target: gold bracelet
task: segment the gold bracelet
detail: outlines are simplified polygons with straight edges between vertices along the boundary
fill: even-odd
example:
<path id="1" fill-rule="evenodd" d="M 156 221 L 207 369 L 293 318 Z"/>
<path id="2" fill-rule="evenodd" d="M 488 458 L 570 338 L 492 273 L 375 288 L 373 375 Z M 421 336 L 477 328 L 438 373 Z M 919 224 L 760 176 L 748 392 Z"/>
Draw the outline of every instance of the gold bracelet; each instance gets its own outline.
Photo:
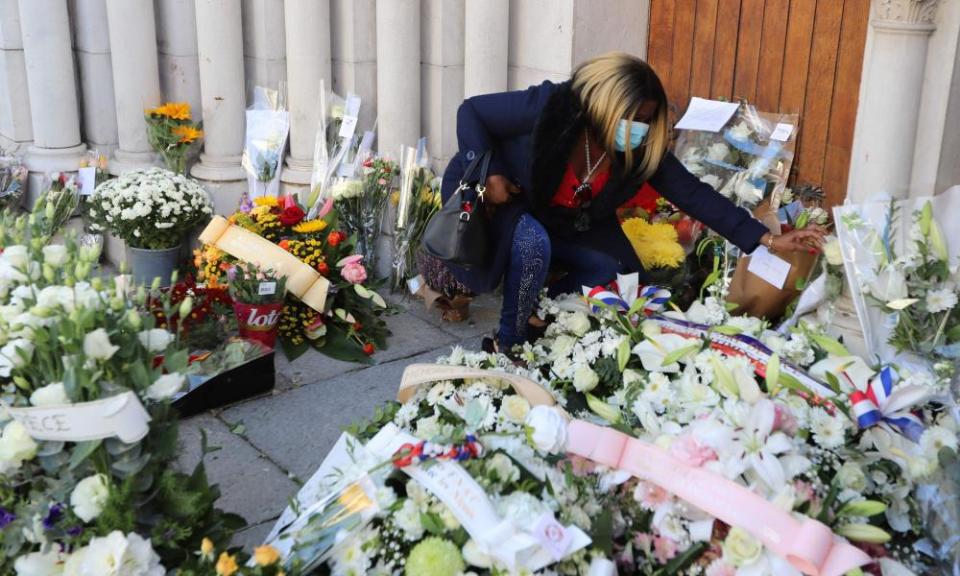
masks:
<path id="1" fill-rule="evenodd" d="M 775 236 L 771 233 L 768 239 L 765 243 L 765 245 L 767 249 L 770 253 L 775 253 L 774 244 L 774 240 Z"/>

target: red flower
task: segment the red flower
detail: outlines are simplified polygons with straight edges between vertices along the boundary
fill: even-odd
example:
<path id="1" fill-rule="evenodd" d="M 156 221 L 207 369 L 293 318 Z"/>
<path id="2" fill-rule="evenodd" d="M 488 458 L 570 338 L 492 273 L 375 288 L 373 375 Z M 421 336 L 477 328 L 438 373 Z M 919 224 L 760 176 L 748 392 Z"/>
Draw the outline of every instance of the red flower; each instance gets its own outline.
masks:
<path id="1" fill-rule="evenodd" d="M 292 205 L 283 209 L 279 216 L 279 219 L 282 225 L 289 227 L 293 226 L 300 222 L 305 217 L 305 213 L 298 205 Z"/>
<path id="2" fill-rule="evenodd" d="M 358 322 L 355 322 L 352 327 L 354 331 L 359 332 L 361 331 L 363 327 L 362 323 Z"/>
<path id="3" fill-rule="evenodd" d="M 317 264 L 317 269 L 320 274 L 325 277 L 330 273 L 329 265 L 325 261 L 321 261 L 321 262 Z"/>
<path id="4" fill-rule="evenodd" d="M 367 355 L 367 356 L 371 356 L 373 355 L 375 351 L 375 347 L 373 343 L 369 342 L 363 346 L 363 353 Z"/>
<path id="5" fill-rule="evenodd" d="M 334 231 L 329 233 L 327 238 L 327 242 L 331 247 L 335 247 L 339 245 L 341 241 L 345 239 L 345 234 L 338 231 Z"/>
<path id="6" fill-rule="evenodd" d="M 278 246 L 282 248 L 284 250 L 289 252 L 289 241 L 286 239 L 282 239 L 278 244 Z"/>

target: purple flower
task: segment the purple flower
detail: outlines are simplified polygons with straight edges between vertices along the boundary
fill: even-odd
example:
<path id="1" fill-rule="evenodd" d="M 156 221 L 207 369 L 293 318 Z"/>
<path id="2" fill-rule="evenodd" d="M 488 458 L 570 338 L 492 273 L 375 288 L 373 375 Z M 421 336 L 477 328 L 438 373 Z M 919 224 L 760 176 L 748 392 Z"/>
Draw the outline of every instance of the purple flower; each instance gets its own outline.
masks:
<path id="1" fill-rule="evenodd" d="M 78 525 L 67 529 L 66 533 L 71 537 L 78 537 L 83 534 L 84 528 L 82 525 Z"/>
<path id="2" fill-rule="evenodd" d="M 50 530 L 61 520 L 64 514 L 64 505 L 60 503 L 56 503 L 50 507 L 46 516 L 41 522 L 46 530 Z"/>
<path id="3" fill-rule="evenodd" d="M 248 215 L 252 210 L 254 206 L 253 202 L 246 193 L 244 193 L 241 202 L 240 207 L 240 211 Z"/>
<path id="4" fill-rule="evenodd" d="M 11 523 L 17 519 L 16 515 L 2 507 L 0 507 L 0 529 L 4 528 Z"/>
<path id="5" fill-rule="evenodd" d="M 229 282 L 233 282 L 235 280 L 237 273 L 237 268 L 236 266 L 232 266 L 226 271 L 226 275 Z"/>

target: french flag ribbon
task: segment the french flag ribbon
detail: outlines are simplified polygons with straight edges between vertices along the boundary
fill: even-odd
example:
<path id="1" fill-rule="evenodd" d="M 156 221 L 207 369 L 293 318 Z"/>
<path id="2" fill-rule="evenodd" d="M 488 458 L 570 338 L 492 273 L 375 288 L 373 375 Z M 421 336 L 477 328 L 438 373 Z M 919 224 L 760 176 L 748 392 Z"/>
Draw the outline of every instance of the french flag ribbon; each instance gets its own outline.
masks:
<path id="1" fill-rule="evenodd" d="M 928 399 L 930 393 L 925 387 L 918 385 L 901 386 L 894 391 L 894 386 L 897 376 L 891 367 L 884 367 L 878 376 L 872 380 L 865 391 L 857 390 L 850 394 L 851 407 L 860 428 L 866 428 L 885 423 L 897 429 L 905 436 L 915 442 L 918 441 L 924 430 L 923 422 L 908 409 Z"/>
<path id="2" fill-rule="evenodd" d="M 583 287 L 583 293 L 590 300 L 598 301 L 608 306 L 619 308 L 623 311 L 628 311 L 638 298 L 645 298 L 645 302 L 643 310 L 644 314 L 648 316 L 662 310 L 670 300 L 671 294 L 669 290 L 656 286 L 645 286 L 639 284 L 639 277 L 637 273 L 632 273 L 627 275 L 619 275 L 616 280 L 605 286 Z M 595 305 L 591 308 L 595 312 L 599 311 L 600 307 Z"/>

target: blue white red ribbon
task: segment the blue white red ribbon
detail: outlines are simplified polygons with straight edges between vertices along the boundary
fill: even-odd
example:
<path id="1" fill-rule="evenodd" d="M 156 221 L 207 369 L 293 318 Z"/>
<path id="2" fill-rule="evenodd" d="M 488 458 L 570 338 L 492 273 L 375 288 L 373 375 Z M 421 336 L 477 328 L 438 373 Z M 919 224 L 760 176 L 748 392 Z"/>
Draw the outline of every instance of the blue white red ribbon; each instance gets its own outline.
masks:
<path id="1" fill-rule="evenodd" d="M 460 462 L 479 457 L 483 452 L 483 448 L 474 435 L 468 434 L 462 444 L 439 444 L 426 441 L 422 441 L 415 443 L 404 443 L 395 453 L 392 460 L 395 467 L 402 468 L 412 465 L 415 461 L 420 462 L 435 459 L 440 459 Z"/>
<path id="2" fill-rule="evenodd" d="M 858 424 L 863 429 L 884 423 L 898 429 L 905 437 L 917 442 L 924 430 L 922 422 L 918 417 L 910 412 L 910 408 L 926 400 L 929 396 L 929 392 L 925 387 L 918 385 L 907 385 L 894 389 L 897 376 L 891 367 L 884 367 L 878 376 L 872 380 L 865 391 L 855 390 L 850 396 L 851 405 Z"/>
<path id="3" fill-rule="evenodd" d="M 636 272 L 626 275 L 619 275 L 616 280 L 605 286 L 583 287 L 583 293 L 590 300 L 601 302 L 605 305 L 627 311 L 631 308 L 638 298 L 645 298 L 643 313 L 648 316 L 662 310 L 670 300 L 671 294 L 669 290 L 656 286 L 646 286 L 639 284 L 639 276 Z M 600 311 L 600 306 L 595 305 L 591 308 L 596 312 Z"/>

